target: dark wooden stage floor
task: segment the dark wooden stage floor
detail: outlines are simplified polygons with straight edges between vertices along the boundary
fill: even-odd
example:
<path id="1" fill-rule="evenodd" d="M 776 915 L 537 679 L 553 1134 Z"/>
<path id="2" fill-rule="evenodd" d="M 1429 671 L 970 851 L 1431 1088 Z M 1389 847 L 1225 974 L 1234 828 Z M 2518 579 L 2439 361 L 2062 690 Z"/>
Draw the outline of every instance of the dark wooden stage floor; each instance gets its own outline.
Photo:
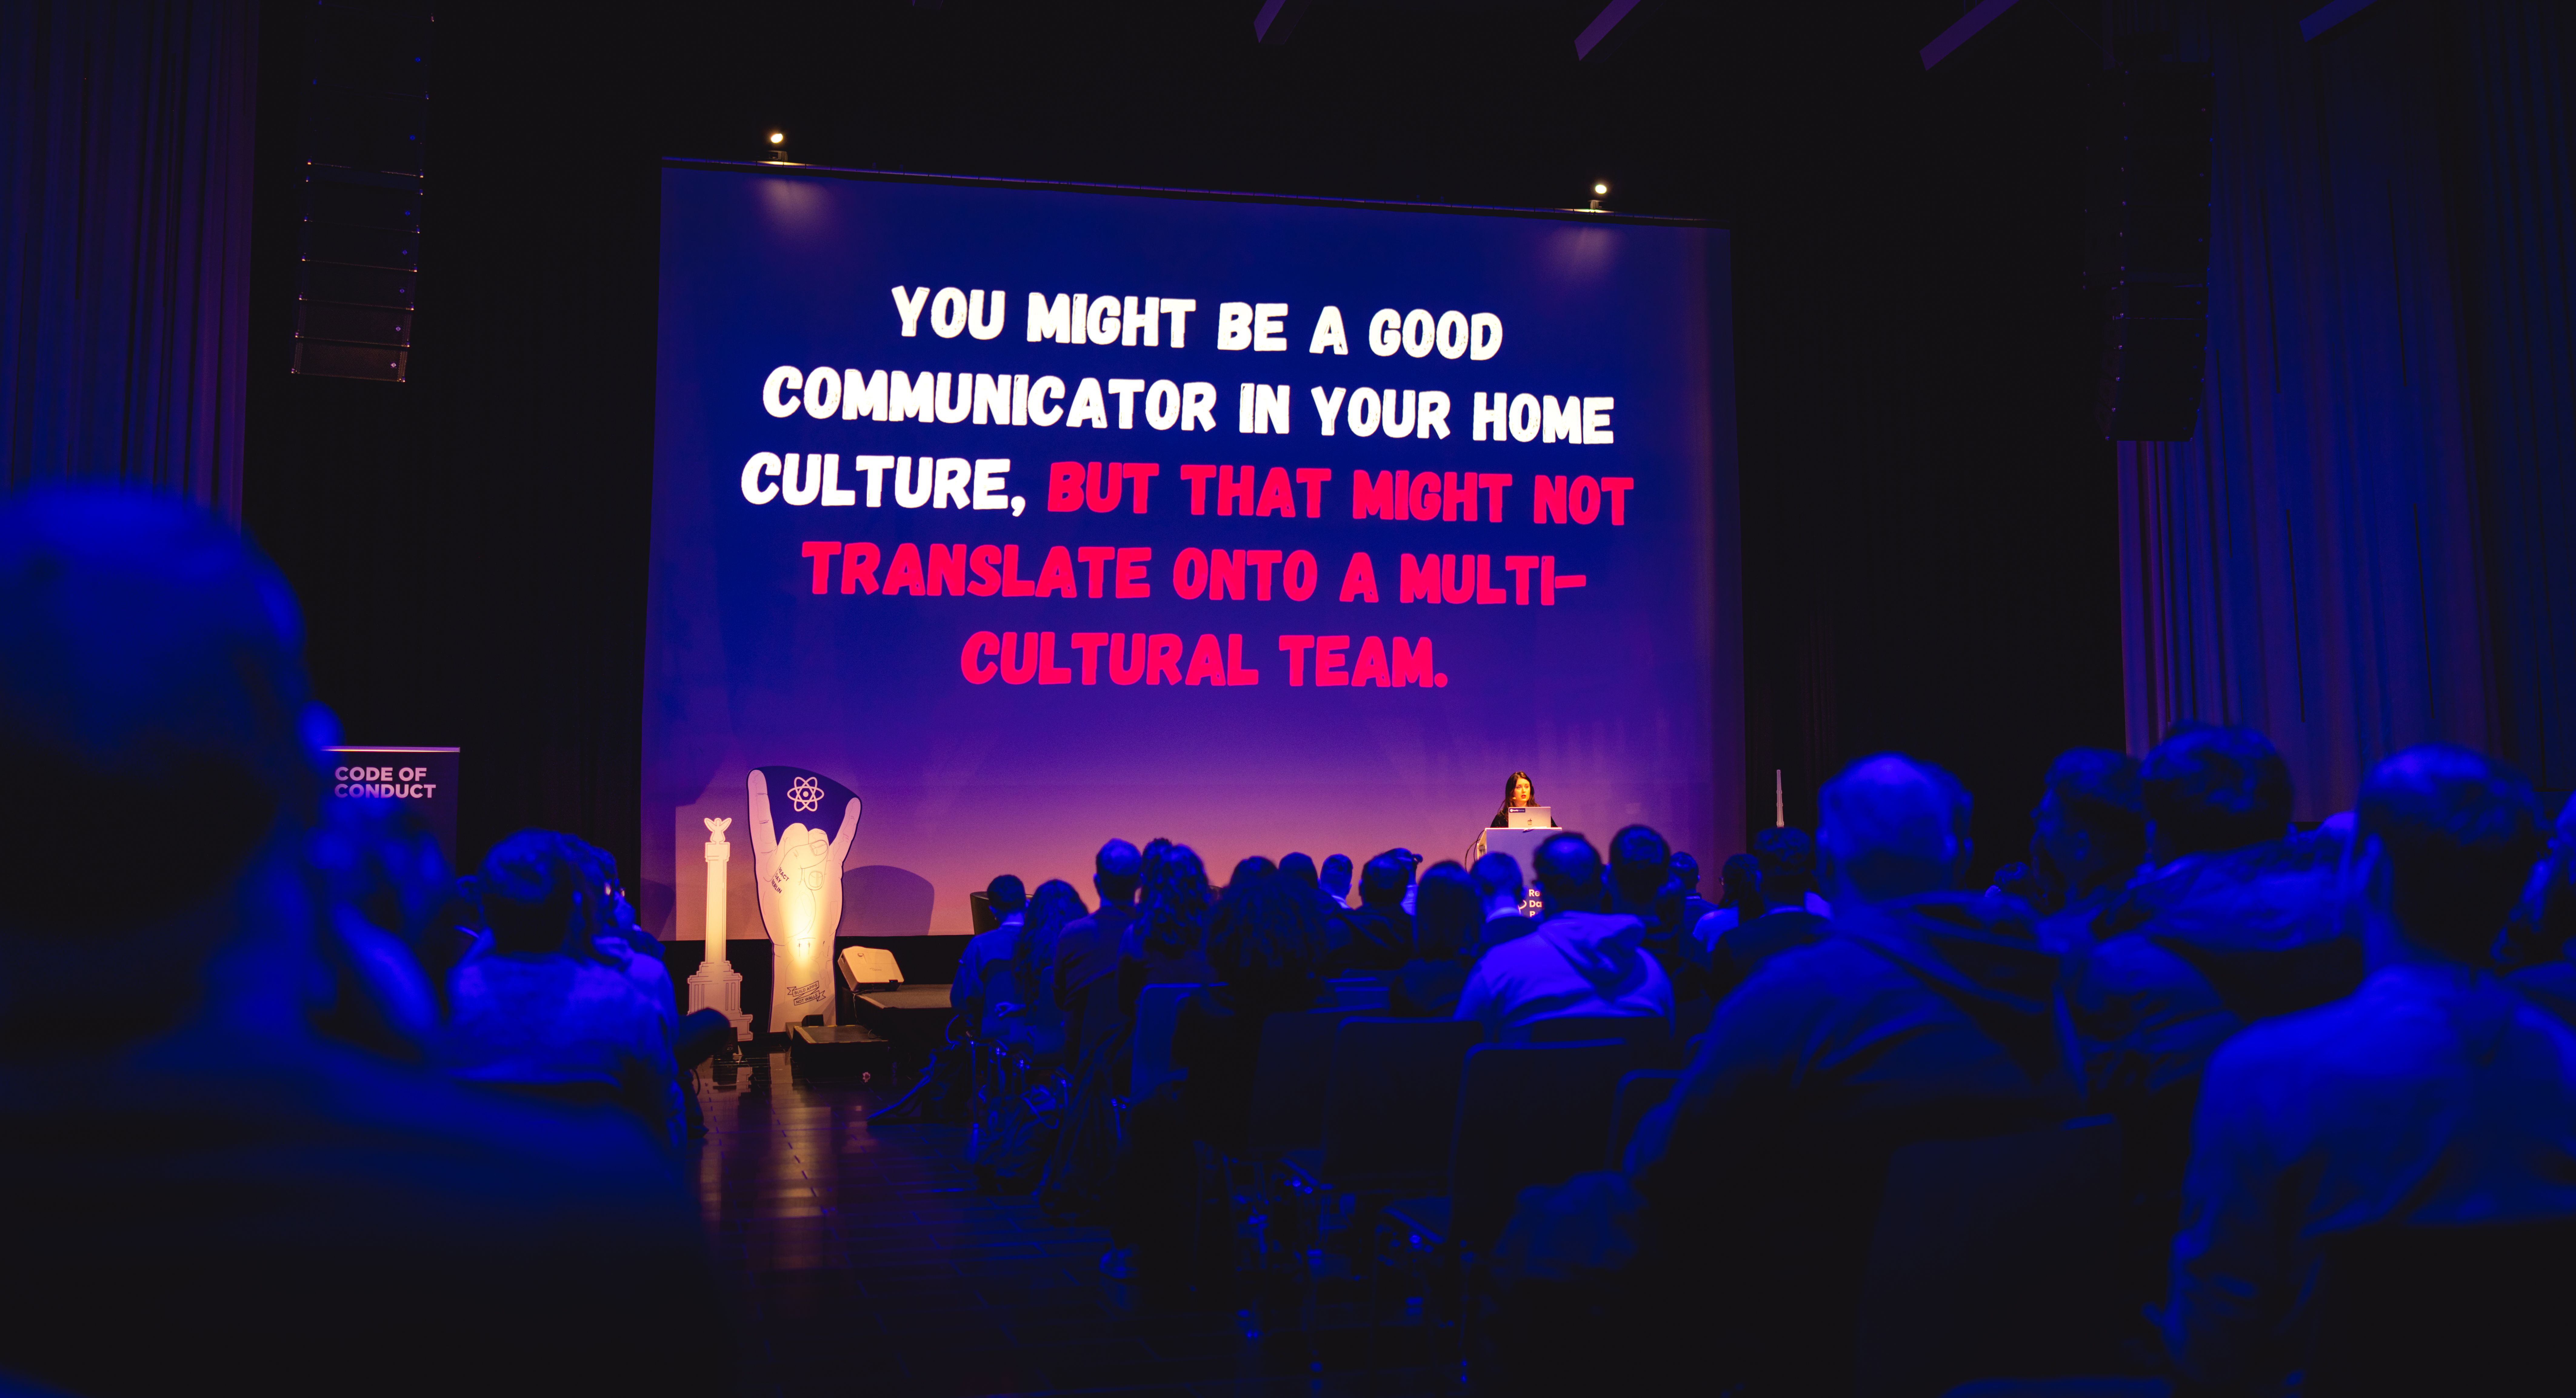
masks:
<path id="1" fill-rule="evenodd" d="M 1141 1292 L 1103 1279 L 1095 1264 L 1109 1242 L 1103 1229 L 1053 1225 L 1028 1198 L 979 1194 L 965 1161 L 967 1127 L 899 1124 L 872 1131 L 868 1115 L 887 1098 L 874 1087 L 793 1081 L 786 1054 L 776 1053 L 701 1071 L 709 1138 L 690 1149 L 696 1179 L 741 1352 L 737 1392 L 782 1398 L 831 1393 L 958 1398 L 983 1394 L 1132 1392 L 1201 1395 L 1325 1394 L 1388 1398 L 1459 1391 L 1455 1364 L 1423 1363 L 1440 1350 L 1433 1334 L 1351 1326 L 1302 1333 L 1294 1303 Z"/>

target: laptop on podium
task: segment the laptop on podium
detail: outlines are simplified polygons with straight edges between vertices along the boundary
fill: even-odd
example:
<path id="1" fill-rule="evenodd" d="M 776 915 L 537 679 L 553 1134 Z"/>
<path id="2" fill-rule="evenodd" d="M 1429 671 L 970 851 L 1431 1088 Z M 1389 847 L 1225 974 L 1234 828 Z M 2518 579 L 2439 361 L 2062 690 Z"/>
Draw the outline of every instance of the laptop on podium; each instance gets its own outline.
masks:
<path id="1" fill-rule="evenodd" d="M 1505 823 L 1499 828 L 1514 829 L 1533 829 L 1554 828 L 1555 824 L 1552 815 L 1552 808 L 1545 806 L 1530 806 L 1505 810 Z"/>

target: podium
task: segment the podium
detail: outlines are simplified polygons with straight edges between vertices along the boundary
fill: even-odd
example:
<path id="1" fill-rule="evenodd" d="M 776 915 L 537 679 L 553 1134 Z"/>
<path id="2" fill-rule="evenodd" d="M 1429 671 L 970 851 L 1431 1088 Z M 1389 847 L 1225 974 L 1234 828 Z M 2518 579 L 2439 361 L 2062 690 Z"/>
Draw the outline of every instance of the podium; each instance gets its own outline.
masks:
<path id="1" fill-rule="evenodd" d="M 1566 832 L 1557 828 L 1515 829 L 1496 827 L 1483 832 L 1485 853 L 1505 853 L 1514 858 L 1526 883 L 1535 884 L 1534 856 L 1538 848 L 1548 840 Z"/>

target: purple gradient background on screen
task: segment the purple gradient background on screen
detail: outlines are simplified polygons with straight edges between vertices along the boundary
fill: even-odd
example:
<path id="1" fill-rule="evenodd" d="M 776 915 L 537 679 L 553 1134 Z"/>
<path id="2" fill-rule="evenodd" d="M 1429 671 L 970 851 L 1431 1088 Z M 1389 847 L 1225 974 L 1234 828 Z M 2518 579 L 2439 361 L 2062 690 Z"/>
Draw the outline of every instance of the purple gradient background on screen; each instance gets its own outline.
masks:
<path id="1" fill-rule="evenodd" d="M 675 888 L 669 936 L 703 936 L 702 816 L 743 814 L 747 769 L 782 762 L 826 772 L 859 792 L 865 811 L 847 867 L 873 866 L 845 908 L 842 933 L 918 931 L 918 877 L 931 887 L 928 931 L 966 931 L 968 894 L 1002 871 L 1087 885 L 1091 854 L 1105 838 L 1168 836 L 1197 847 L 1218 879 L 1245 854 L 1369 855 L 1393 845 L 1458 858 L 1496 806 L 1505 773 L 1526 768 L 1562 823 L 1600 840 L 1640 819 L 1709 862 L 1742 844 L 1741 689 L 1726 234 L 1707 229 L 673 167 L 665 170 L 645 727 L 644 877 Z M 778 365 L 1210 381 L 1218 387 L 1215 431 L 1150 430 L 1140 394 L 1134 430 L 1052 427 L 770 418 L 761 385 Z M 804 540 L 934 543 L 1017 544 L 1025 580 L 1053 545 L 1151 546 L 1152 600 L 873 596 L 813 595 Z M 744 461 L 759 452 L 830 452 L 846 464 L 860 453 L 1008 458 L 1025 514 L 896 507 L 890 471 L 880 509 L 748 504 L 739 491 Z M 1057 663 L 1078 668 L 1072 631 L 1242 635 L 1253 687 L 1112 685 L 1105 651 L 1098 685 L 970 684 L 960 673 L 960 647 L 977 630 L 1058 632 Z M 1500 587 L 1503 555 L 1550 553 L 1589 582 L 1551 607 L 1399 604 L 1400 554 L 1491 554 Z M 1027 343 L 1030 291 L 1196 298 L 1185 349 L 1159 348 Z M 1290 686 L 1277 635 L 1429 636 L 1445 688 L 1323 688 Z M 1511 473 L 1504 523 L 1352 520 L 1351 473 L 1390 469 Z M 1322 575 L 1312 601 L 1184 601 L 1171 588 L 1173 556 L 1187 547 L 1311 550 Z M 1317 520 L 1246 518 L 1190 515 L 1182 463 L 1331 468 Z M 1616 397 L 1614 446 L 1471 441 L 1476 391 Z M 1442 389 L 1453 399 L 1446 441 L 1320 436 L 1310 386 Z M 1498 313 L 1506 338 L 1493 360 L 1379 357 L 1366 348 L 1367 319 L 1380 307 Z M 1156 461 L 1149 515 L 1047 512 L 1049 462 Z M 901 334 L 891 286 L 1005 290 L 1010 318 L 996 340 Z M 1532 475 L 1634 476 L 1624 527 L 1530 524 Z M 1219 301 L 1288 302 L 1285 354 L 1216 349 Z M 1288 436 L 1237 433 L 1236 388 L 1244 380 L 1292 385 Z M 732 860 L 731 932 L 757 935 L 747 847 Z M 1335 601 L 1349 555 L 1372 554 L 1382 601 Z M 1318 312 L 1341 307 L 1351 354 L 1306 353 Z M 906 912 L 870 906 L 869 889 L 913 888 Z"/>

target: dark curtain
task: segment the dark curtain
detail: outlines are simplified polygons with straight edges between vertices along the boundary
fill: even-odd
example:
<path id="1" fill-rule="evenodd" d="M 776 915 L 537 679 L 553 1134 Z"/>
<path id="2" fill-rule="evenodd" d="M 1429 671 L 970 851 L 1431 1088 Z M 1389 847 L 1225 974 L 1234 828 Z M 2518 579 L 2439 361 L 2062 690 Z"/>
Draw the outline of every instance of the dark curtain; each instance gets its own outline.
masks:
<path id="1" fill-rule="evenodd" d="M 251 0 L 11 0 L 0 12 L 0 282 L 0 476 L 11 489 L 64 478 L 116 481 L 182 494 L 237 521 L 241 510 L 258 6 Z"/>
<path id="2" fill-rule="evenodd" d="M 2572 24 L 2564 7 L 2513 0 L 2385 0 L 2309 42 L 2298 31 L 2301 6 L 2195 3 L 2180 11 L 2181 57 L 2213 62 L 2217 77 L 2209 361 L 2198 435 L 2190 442 L 2121 447 L 2121 565 L 2129 745 L 2142 752 L 2179 718 L 2251 723 L 2272 735 L 2292 764 L 2303 819 L 2349 808 L 2370 764 L 2416 742 L 2451 741 L 2506 754 L 2547 788 L 2576 786 L 2576 568 L 2564 554 L 2576 517 L 2576 431 L 2571 431 L 2570 136 L 2564 89 Z"/>

